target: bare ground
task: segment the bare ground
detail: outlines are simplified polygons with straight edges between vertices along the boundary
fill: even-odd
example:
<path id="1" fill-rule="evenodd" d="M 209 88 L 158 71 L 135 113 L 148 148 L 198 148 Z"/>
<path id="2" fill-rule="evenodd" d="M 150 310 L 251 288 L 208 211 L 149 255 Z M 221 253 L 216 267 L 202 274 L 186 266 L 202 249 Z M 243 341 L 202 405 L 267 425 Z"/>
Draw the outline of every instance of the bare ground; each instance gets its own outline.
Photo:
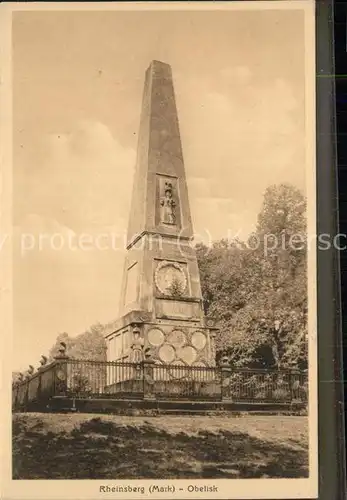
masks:
<path id="1" fill-rule="evenodd" d="M 52 414 L 26 413 L 13 415 L 13 479 L 110 479 L 163 478 L 167 479 L 200 478 L 252 478 L 271 477 L 295 478 L 308 476 L 308 432 L 307 417 L 299 416 L 176 416 L 123 416 L 80 414 Z"/>

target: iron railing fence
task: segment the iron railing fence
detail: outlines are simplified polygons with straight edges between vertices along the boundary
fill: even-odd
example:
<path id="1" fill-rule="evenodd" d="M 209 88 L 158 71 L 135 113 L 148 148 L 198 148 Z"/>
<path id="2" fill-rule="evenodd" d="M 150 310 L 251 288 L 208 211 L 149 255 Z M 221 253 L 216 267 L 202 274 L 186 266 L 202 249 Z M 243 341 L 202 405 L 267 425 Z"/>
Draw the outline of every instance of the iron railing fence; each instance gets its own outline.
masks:
<path id="1" fill-rule="evenodd" d="M 213 367 L 157 364 L 149 360 L 138 363 L 83 360 L 61 357 L 19 382 L 12 385 L 13 410 L 21 410 L 37 404 L 43 404 L 56 397 L 68 397 L 76 399 L 91 398 L 134 398 L 206 400 L 258 403 L 306 404 L 308 398 L 308 373 L 295 370 L 264 370 L 236 369 L 226 365 Z"/>
<path id="2" fill-rule="evenodd" d="M 224 398 L 230 398 L 236 401 L 273 403 L 271 402 L 277 402 L 294 403 L 307 402 L 308 398 L 308 380 L 307 373 L 294 370 L 287 371 L 259 370 L 240 369 L 236 370 L 224 371 L 224 376 L 222 393 Z"/>

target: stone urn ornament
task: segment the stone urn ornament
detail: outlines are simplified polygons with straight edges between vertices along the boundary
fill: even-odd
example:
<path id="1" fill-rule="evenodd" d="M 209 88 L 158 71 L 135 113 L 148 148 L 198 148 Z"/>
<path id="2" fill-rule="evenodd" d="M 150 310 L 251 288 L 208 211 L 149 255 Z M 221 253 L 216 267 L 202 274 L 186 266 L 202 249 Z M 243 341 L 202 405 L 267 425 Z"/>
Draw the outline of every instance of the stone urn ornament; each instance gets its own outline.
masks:
<path id="1" fill-rule="evenodd" d="M 150 363 L 154 362 L 153 355 L 153 350 L 149 347 L 147 347 L 144 353 L 144 358 L 146 362 L 150 362 Z"/>
<path id="2" fill-rule="evenodd" d="M 65 356 L 66 354 L 66 350 L 67 346 L 65 342 L 60 342 L 59 354 L 62 356 Z"/>
<path id="3" fill-rule="evenodd" d="M 66 352 L 67 346 L 67 344 L 66 343 L 62 341 L 59 345 L 60 345 L 57 356 L 55 356 L 55 359 L 63 359 L 67 358 Z"/>
<path id="4" fill-rule="evenodd" d="M 48 359 L 45 355 L 41 355 L 40 362 L 41 367 L 45 366 L 47 363 Z"/>

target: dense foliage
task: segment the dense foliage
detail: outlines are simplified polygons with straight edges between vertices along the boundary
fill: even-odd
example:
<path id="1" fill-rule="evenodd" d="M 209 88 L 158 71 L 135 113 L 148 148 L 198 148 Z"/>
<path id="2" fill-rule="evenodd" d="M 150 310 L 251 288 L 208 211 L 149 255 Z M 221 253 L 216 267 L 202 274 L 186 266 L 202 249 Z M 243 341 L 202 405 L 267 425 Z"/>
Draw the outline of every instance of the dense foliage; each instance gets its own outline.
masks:
<path id="1" fill-rule="evenodd" d="M 52 361 L 57 354 L 60 346 L 60 342 L 65 342 L 68 356 L 76 359 L 80 359 L 100 361 L 106 361 L 106 344 L 103 335 L 103 331 L 104 327 L 100 323 L 92 326 L 89 330 L 75 337 L 71 337 L 66 333 L 62 333 L 57 336 L 56 342 L 49 352 L 49 361 Z"/>
<path id="2" fill-rule="evenodd" d="M 220 331 L 217 337 L 217 355 L 228 355 L 235 366 L 286 368 L 296 367 L 304 370 L 307 365 L 307 298 L 306 267 L 307 241 L 306 232 L 305 199 L 299 190 L 289 185 L 282 184 L 278 186 L 271 186 L 266 190 L 256 230 L 246 242 L 223 240 L 215 243 L 209 248 L 201 244 L 197 245 L 197 250 L 206 316 L 215 317 L 220 327 Z"/>
<path id="3" fill-rule="evenodd" d="M 49 358 L 51 362 L 58 353 L 61 341 L 66 344 L 66 352 L 69 357 L 81 360 L 106 361 L 107 357 L 106 353 L 107 349 L 105 340 L 103 336 L 104 327 L 101 323 L 92 326 L 89 330 L 75 337 L 70 337 L 67 333 L 63 333 L 58 336 L 55 344 L 50 351 Z M 92 392 L 94 387 L 101 387 L 105 386 L 107 381 L 106 370 L 105 365 L 79 364 L 77 365 L 71 365 L 73 370 L 69 373 L 70 381 L 70 387 L 73 392 L 87 394 Z"/>

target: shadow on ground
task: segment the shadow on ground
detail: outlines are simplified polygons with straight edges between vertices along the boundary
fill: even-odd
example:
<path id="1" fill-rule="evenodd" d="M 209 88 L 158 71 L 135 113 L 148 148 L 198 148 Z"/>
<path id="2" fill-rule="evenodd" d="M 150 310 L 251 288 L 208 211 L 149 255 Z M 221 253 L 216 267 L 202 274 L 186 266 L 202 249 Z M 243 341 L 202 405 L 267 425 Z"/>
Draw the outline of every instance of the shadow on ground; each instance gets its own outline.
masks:
<path id="1" fill-rule="evenodd" d="M 308 453 L 306 448 L 298 445 L 273 443 L 269 440 L 262 440 L 244 433 L 222 429 L 217 432 L 199 430 L 194 435 L 179 431 L 172 432 L 156 427 L 154 423 L 146 421 L 135 425 L 123 425 L 100 418 L 92 418 L 69 430 L 52 431 L 47 429 L 43 421 L 38 418 L 33 420 L 16 417 L 13 423 L 13 479 L 108 479 L 163 478 L 168 479 L 191 478 L 259 478 L 263 477 L 278 478 L 289 478 L 308 477 Z"/>

